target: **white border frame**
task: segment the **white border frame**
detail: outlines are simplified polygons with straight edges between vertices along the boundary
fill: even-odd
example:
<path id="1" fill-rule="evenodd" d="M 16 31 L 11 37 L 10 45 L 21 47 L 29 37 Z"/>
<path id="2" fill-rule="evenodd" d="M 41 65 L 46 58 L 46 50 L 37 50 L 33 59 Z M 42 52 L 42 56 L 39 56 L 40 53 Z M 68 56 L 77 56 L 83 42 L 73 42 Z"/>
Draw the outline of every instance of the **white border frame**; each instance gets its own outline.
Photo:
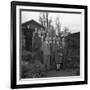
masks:
<path id="1" fill-rule="evenodd" d="M 16 83 L 17 85 L 28 84 L 33 84 L 48 83 L 62 82 L 66 82 L 79 81 L 84 81 L 84 56 L 85 58 L 84 53 L 84 11 L 85 13 L 84 9 L 74 9 L 62 8 L 58 8 L 44 7 L 38 7 L 34 6 L 36 7 L 30 6 L 16 6 L 16 33 L 17 31 L 16 36 L 16 41 L 17 39 L 16 44 L 17 42 L 16 47 L 16 52 L 17 50 L 16 55 L 16 63 L 17 61 L 16 66 L 16 72 L 17 70 L 16 74 L 17 73 L 16 77 L 17 77 Z M 19 37 L 20 33 L 19 35 L 20 31 L 19 33 L 20 27 L 20 18 L 19 20 L 20 16 L 20 9 L 30 9 L 39 10 L 37 9 L 42 10 L 50 10 L 54 11 L 52 10 L 56 11 L 54 10 L 59 11 L 70 11 L 74 12 L 72 11 L 79 12 L 83 12 L 81 13 L 82 15 L 82 23 L 81 27 L 82 25 L 82 30 L 80 32 L 80 76 L 76 76 L 62 77 L 58 77 L 46 78 L 42 78 L 28 79 L 21 79 L 20 81 L 20 70 L 19 72 L 20 68 L 19 69 L 20 65 L 19 67 L 20 63 L 20 60 L 19 59 L 20 55 L 18 54 L 20 54 L 19 43 L 20 42 Z"/>

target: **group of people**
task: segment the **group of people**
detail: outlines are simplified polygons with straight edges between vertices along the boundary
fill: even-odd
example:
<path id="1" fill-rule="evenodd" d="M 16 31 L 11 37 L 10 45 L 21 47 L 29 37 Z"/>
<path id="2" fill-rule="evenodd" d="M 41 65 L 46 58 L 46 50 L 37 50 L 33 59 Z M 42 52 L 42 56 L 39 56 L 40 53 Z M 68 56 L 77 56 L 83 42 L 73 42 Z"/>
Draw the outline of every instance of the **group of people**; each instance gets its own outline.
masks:
<path id="1" fill-rule="evenodd" d="M 33 52 L 37 53 L 36 54 L 34 58 L 36 58 L 38 60 L 43 60 L 43 64 L 45 65 L 45 69 L 48 70 L 50 70 L 51 66 L 55 66 L 57 70 L 60 70 L 61 65 L 62 61 L 62 48 L 60 40 L 61 39 L 57 36 L 53 37 L 53 40 L 50 36 L 49 38 L 49 34 L 47 33 L 42 36 L 40 36 L 40 34 L 36 29 L 35 32 L 33 34 L 33 39 L 32 37 L 33 41 L 32 45 L 33 51 Z"/>

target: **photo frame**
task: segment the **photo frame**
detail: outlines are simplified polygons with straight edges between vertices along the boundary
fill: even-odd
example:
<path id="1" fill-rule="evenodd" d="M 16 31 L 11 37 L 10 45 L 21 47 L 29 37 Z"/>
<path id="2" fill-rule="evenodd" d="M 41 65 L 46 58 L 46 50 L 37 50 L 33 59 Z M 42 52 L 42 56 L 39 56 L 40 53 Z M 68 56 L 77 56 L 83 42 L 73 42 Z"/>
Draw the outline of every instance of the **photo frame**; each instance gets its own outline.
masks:
<path id="1" fill-rule="evenodd" d="M 87 66 L 88 61 L 87 60 L 87 32 L 88 34 L 87 25 L 87 14 L 88 16 L 87 6 L 82 5 L 78 5 L 60 4 L 44 3 L 26 2 L 12 1 L 11 4 L 11 87 L 12 89 L 17 88 L 24 88 L 43 87 L 57 86 L 76 85 L 86 84 L 88 83 Z M 39 27 L 39 30 L 45 29 L 46 30 L 52 30 L 53 28 L 54 27 L 49 27 L 49 20 L 51 20 L 52 22 L 52 26 L 56 25 L 56 23 L 58 24 L 59 17 L 57 21 L 58 22 L 53 21 L 55 17 L 60 15 L 61 19 L 61 24 L 62 29 L 60 30 L 64 30 L 64 28 L 67 32 L 67 27 L 65 28 L 64 26 L 66 25 L 67 26 L 71 29 L 70 33 L 63 33 L 60 37 L 62 41 L 62 42 L 61 43 L 62 47 L 59 46 L 59 48 L 62 48 L 62 52 L 61 54 L 59 53 L 61 56 L 60 61 L 62 57 L 63 58 L 65 59 L 62 59 L 63 63 L 55 63 L 53 64 L 54 61 L 50 61 L 51 65 L 54 69 L 50 69 L 50 70 L 45 72 L 42 77 L 42 74 L 45 71 L 39 72 L 38 73 L 37 77 L 33 75 L 31 79 L 30 73 L 31 74 L 32 74 L 30 71 L 31 64 L 33 64 L 34 57 L 36 57 L 37 60 L 38 56 L 39 56 L 40 59 L 40 52 L 36 51 L 35 50 L 36 56 L 33 57 L 30 57 L 30 55 L 35 55 L 30 52 L 27 51 L 31 49 L 37 44 L 29 44 L 32 43 L 33 38 L 32 34 L 33 33 L 28 30 L 35 30 L 37 31 Z M 49 15 L 51 15 L 52 18 L 48 18 L 47 20 L 48 24 L 46 23 L 45 25 L 47 26 L 40 25 L 42 24 L 37 23 L 38 19 L 36 18 L 40 17 L 38 13 L 46 13 L 47 17 Z M 70 48 L 68 49 L 70 50 L 68 50 L 64 48 L 63 50 L 64 45 L 66 46 L 66 42 L 66 41 L 63 41 L 63 40 L 69 40 L 69 38 L 72 44 L 68 44 L 68 45 L 72 45 L 70 46 L 75 48 L 74 49 Z M 78 34 L 74 33 L 71 33 L 75 30 L 71 27 L 75 27 L 76 30 L 80 29 Z M 59 56 L 53 57 L 54 53 L 51 57 L 50 55 L 50 60 L 51 60 L 52 57 L 56 59 Z M 39 64 L 35 60 L 34 64 L 39 65 L 41 65 L 40 61 Z M 76 52 L 74 56 L 71 55 L 71 51 L 72 49 L 72 52 Z M 55 70 L 56 67 L 57 70 L 60 65 L 61 65 L 60 71 Z M 51 39 L 49 43 L 53 41 L 54 43 L 54 38 L 48 38 Z M 23 44 L 26 46 L 23 52 Z M 23 38 L 23 30 L 25 31 L 24 34 L 25 35 Z M 48 36 L 46 32 L 50 32 L 49 31 L 45 31 L 47 37 Z M 24 57 L 24 55 L 28 55 L 29 56 Z M 68 61 L 64 63 L 64 60 Z M 72 43 L 73 39 L 75 42 Z M 25 25 L 30 25 L 26 27 Z M 46 63 L 47 67 L 48 67 L 47 63 L 48 61 Z M 69 52 L 66 54 L 64 53 L 67 52 Z M 70 55 L 67 54 L 70 52 Z M 75 61 L 75 60 L 79 60 L 80 61 Z M 68 70 L 65 68 L 69 68 Z M 34 72 L 36 73 L 38 70 Z M 57 36 L 58 38 L 57 34 L 55 37 Z M 68 41 L 67 42 L 68 43 L 70 42 Z M 75 44 L 76 42 L 77 44 L 77 45 Z M 71 67 L 68 66 L 72 65 L 71 66 Z M 26 71 L 23 70 L 26 69 Z M 33 69 L 32 69 L 33 71 L 35 70 Z M 56 72 L 57 74 L 57 75 L 55 74 Z M 31 20 L 34 19 L 36 20 Z M 71 23 L 70 21 L 71 18 Z M 57 30 L 56 33 L 58 32 Z M 35 41 L 38 42 L 40 41 Z M 71 64 L 68 63 L 70 62 Z M 35 69 L 36 70 L 37 66 Z M 30 18 L 30 22 L 29 20 Z M 65 42 L 65 44 L 62 43 L 64 43 Z M 31 62 L 30 60 L 31 58 Z M 51 75 L 52 73 L 52 77 Z"/>

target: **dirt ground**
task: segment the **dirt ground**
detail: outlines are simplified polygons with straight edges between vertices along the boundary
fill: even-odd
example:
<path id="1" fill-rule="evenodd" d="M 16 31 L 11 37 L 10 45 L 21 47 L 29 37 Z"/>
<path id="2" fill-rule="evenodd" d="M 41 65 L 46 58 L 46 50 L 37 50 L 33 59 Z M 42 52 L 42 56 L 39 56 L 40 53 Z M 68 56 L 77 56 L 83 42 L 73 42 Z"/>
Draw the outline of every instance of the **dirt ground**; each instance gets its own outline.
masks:
<path id="1" fill-rule="evenodd" d="M 79 75 L 79 70 L 77 69 L 68 69 L 66 70 L 61 70 L 57 71 L 57 70 L 48 71 L 44 72 L 44 75 L 47 77 L 57 77 L 70 76 L 79 76 L 80 74 Z"/>

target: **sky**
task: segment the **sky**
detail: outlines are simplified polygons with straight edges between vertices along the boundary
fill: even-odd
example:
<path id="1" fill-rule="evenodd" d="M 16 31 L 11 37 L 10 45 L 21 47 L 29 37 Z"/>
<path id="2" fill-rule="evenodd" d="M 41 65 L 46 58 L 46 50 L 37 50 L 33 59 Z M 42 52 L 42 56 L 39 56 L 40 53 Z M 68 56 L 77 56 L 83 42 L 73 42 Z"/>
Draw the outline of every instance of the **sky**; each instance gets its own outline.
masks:
<path id="1" fill-rule="evenodd" d="M 81 31 L 82 23 L 82 15 L 81 14 L 77 14 L 63 13 L 57 13 L 53 12 L 55 13 L 50 12 L 49 14 L 49 18 L 52 18 L 53 23 L 52 23 L 55 27 L 55 20 L 58 16 L 59 17 L 61 25 L 61 30 L 65 29 L 64 28 L 64 27 L 68 27 L 70 32 L 74 33 L 75 32 L 80 32 Z M 30 11 L 22 11 L 21 16 L 22 14 L 21 22 L 23 23 L 33 19 L 37 21 L 38 23 L 39 21 L 40 12 L 36 12 L 32 11 L 34 12 Z"/>

